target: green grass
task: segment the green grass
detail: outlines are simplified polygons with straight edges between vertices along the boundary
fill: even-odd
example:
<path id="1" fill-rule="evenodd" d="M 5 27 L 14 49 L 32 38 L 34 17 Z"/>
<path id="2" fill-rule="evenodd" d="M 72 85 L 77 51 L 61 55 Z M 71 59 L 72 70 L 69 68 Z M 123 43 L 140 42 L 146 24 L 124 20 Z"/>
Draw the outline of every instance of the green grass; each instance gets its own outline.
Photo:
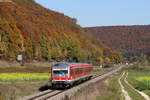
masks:
<path id="1" fill-rule="evenodd" d="M 127 80 L 128 80 L 131 85 L 132 83 L 132 86 L 135 86 L 133 87 L 143 91 L 144 92 L 150 96 L 150 89 L 149 88 L 145 89 L 147 88 L 143 88 L 143 86 L 145 84 L 140 83 L 139 82 L 138 80 L 137 82 L 137 78 L 142 77 L 150 77 L 150 71 L 138 70 L 129 70 L 129 72 Z M 148 83 L 145 83 L 146 86 L 147 84 Z M 150 84 L 149 82 L 148 85 L 149 84 Z"/>
<path id="2" fill-rule="evenodd" d="M 44 81 L 48 81 L 50 77 L 50 74 L 48 73 L 1 73 L 0 76 L 0 82 L 33 82 Z"/>
<path id="3" fill-rule="evenodd" d="M 144 98 L 138 93 L 128 85 L 124 82 L 125 77 L 127 75 L 124 75 L 124 76 L 121 80 L 122 84 L 127 92 L 128 92 L 129 96 L 134 100 L 144 100 Z"/>
<path id="4" fill-rule="evenodd" d="M 150 90 L 150 77 L 138 77 L 140 78 L 136 78 L 137 82 L 137 84 L 136 88 L 140 90 Z"/>
<path id="5" fill-rule="evenodd" d="M 103 69 L 99 67 L 101 66 L 94 66 L 94 69 L 93 67 L 94 72 L 97 72 L 102 70 Z"/>
<path id="6" fill-rule="evenodd" d="M 143 90 L 143 92 L 147 94 L 149 97 L 150 95 L 150 90 Z"/>
<path id="7" fill-rule="evenodd" d="M 97 95 L 96 100 L 123 100 L 123 98 L 121 94 L 121 90 L 120 86 L 118 82 L 118 77 L 119 79 L 118 75 L 116 75 L 112 77 L 110 81 L 108 86 L 107 87 L 106 92 L 105 90 L 103 94 L 100 94 L 100 96 L 98 96 Z"/>

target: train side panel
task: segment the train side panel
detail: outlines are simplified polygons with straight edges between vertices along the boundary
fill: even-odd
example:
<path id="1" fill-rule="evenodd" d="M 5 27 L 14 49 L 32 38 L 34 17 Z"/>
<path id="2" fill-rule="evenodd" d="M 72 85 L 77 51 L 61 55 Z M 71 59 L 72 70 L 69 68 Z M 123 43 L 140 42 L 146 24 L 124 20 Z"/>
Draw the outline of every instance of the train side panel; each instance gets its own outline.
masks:
<path id="1" fill-rule="evenodd" d="M 75 67 L 76 66 L 70 68 L 70 78 L 73 82 L 74 83 L 75 83 L 78 82 L 76 83 L 87 80 L 91 78 L 93 74 L 93 66 L 77 66 Z"/>

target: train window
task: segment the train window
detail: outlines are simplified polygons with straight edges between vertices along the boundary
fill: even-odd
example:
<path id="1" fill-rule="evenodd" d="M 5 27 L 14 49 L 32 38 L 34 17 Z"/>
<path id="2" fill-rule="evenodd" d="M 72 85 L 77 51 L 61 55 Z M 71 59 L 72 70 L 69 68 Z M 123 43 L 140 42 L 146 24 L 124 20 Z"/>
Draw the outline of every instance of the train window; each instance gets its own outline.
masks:
<path id="1" fill-rule="evenodd" d="M 68 70 L 54 70 L 53 73 L 53 77 L 68 77 Z"/>
<path id="2" fill-rule="evenodd" d="M 71 69 L 70 74 L 73 75 L 74 75 L 75 71 L 74 73 L 74 69 Z"/>
<path id="3" fill-rule="evenodd" d="M 83 71 L 83 69 L 81 68 L 77 68 L 75 72 L 77 74 L 81 74 Z"/>
<path id="4" fill-rule="evenodd" d="M 87 67 L 86 70 L 86 72 L 91 72 L 92 71 L 92 67 Z"/>
<path id="5" fill-rule="evenodd" d="M 83 71 L 83 70 L 81 67 L 80 71 L 80 75 Z"/>

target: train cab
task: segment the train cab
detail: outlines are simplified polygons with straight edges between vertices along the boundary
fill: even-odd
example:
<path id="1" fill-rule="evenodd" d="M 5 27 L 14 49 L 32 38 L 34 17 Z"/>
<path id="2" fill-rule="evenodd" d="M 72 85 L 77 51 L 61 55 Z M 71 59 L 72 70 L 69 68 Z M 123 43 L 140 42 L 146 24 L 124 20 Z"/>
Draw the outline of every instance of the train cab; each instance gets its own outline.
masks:
<path id="1" fill-rule="evenodd" d="M 63 64 L 65 63 L 61 64 L 55 64 L 52 68 L 52 69 L 51 73 L 52 72 L 51 78 L 52 82 L 52 86 L 55 87 L 64 87 L 70 84 L 69 80 L 70 82 L 69 73 L 70 73 L 69 70 L 68 64 Z"/>

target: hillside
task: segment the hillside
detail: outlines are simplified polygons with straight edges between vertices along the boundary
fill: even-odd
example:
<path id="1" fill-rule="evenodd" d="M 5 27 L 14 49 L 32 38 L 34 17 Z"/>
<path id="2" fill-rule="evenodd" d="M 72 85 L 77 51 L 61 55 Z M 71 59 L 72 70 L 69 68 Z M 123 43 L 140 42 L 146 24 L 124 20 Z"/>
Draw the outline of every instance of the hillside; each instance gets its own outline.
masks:
<path id="1" fill-rule="evenodd" d="M 149 56 L 150 56 L 150 25 L 139 25 L 135 26 L 116 26 L 100 27 L 90 27 L 86 28 L 86 31 L 89 31 L 94 33 L 101 39 L 103 43 L 115 50 L 121 51 L 126 57 L 133 56 L 140 56 L 141 54 L 145 54 Z"/>
<path id="2" fill-rule="evenodd" d="M 76 24 L 76 19 L 71 18 L 61 13 L 56 12 L 43 7 L 32 0 L 10 0 L 13 2 L 0 2 L 0 59 L 13 60 L 11 61 L 15 60 L 18 54 L 23 54 L 26 61 L 27 60 L 32 60 L 34 59 L 39 60 L 43 59 L 53 61 L 53 60 L 62 61 L 62 60 L 69 61 L 75 61 L 98 62 L 96 61 L 105 62 L 116 62 L 121 61 L 122 57 L 120 53 L 110 49 L 106 46 L 101 43 L 99 39 L 98 39 L 90 33 L 86 33 L 83 28 Z"/>

